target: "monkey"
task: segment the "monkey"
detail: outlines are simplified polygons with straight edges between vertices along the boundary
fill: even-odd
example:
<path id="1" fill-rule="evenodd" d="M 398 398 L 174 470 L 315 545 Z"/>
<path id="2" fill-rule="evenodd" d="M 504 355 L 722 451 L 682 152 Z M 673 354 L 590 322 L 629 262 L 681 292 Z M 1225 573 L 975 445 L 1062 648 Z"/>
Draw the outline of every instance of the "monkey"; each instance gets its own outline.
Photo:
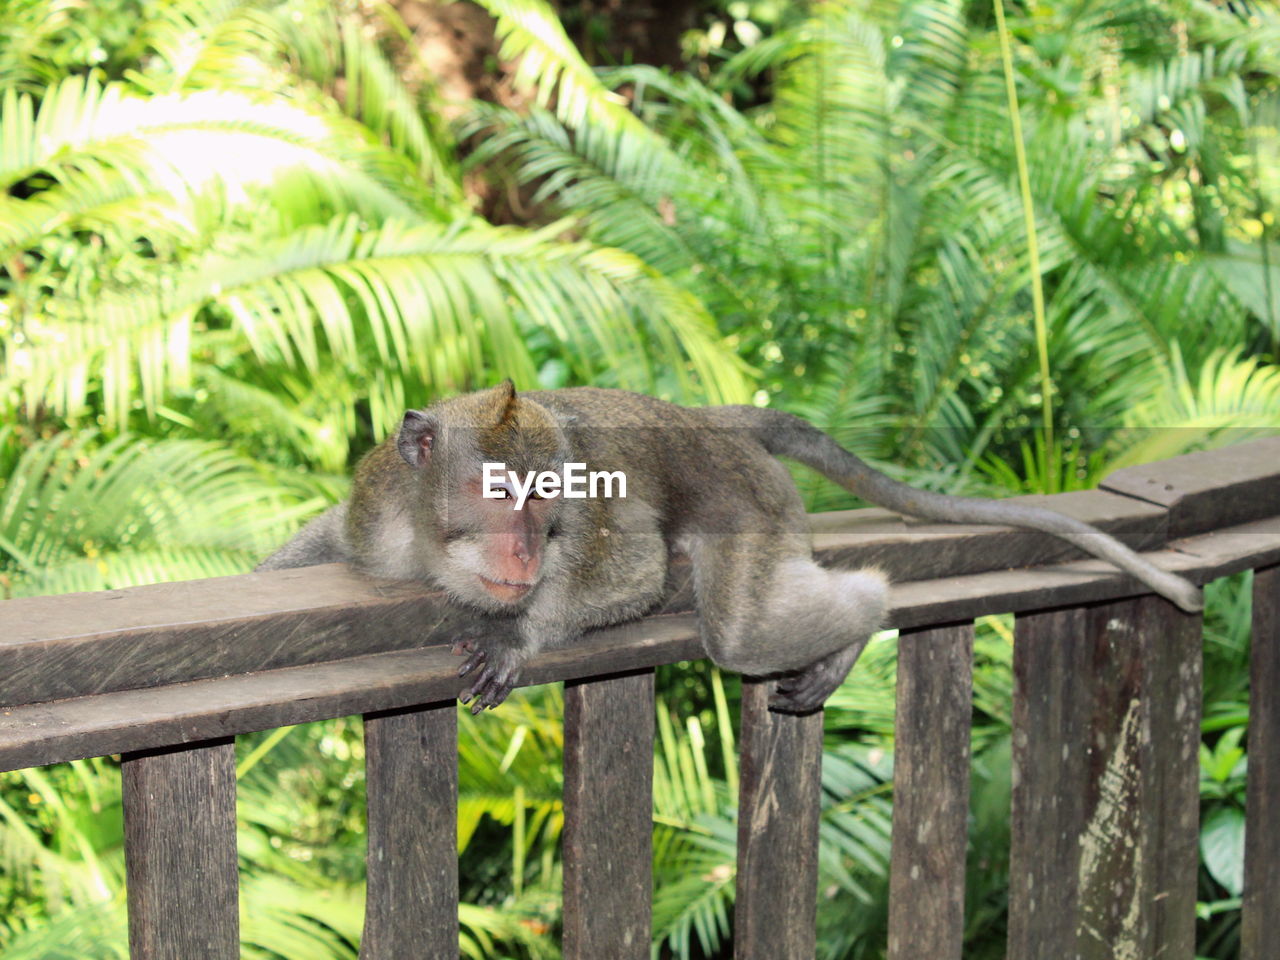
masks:
<path id="1" fill-rule="evenodd" d="M 777 457 L 790 458 L 815 469 L 869 502 L 928 520 L 1020 526 L 1049 532 L 1119 567 L 1188 612 L 1202 609 L 1201 589 L 1183 578 L 1161 570 L 1113 538 L 1076 519 L 1034 506 L 924 492 L 878 472 L 802 418 L 774 409 L 749 406 L 685 407 L 629 391 L 589 387 L 520 392 L 509 381 L 405 413 L 399 429 L 358 462 L 349 499 L 324 512 L 256 568 L 262 571 L 344 560 L 368 576 L 431 581 L 454 601 L 492 616 L 492 628 L 482 640 L 458 640 L 453 651 L 466 657 L 458 676 L 471 678 L 459 698 L 476 712 L 499 705 L 519 682 L 523 663 L 540 651 L 571 644 L 589 630 L 639 617 L 661 601 L 671 558 L 689 557 L 702 647 L 717 665 L 746 675 L 779 678 L 770 697 L 771 710 L 801 714 L 817 710 L 842 681 L 886 614 L 888 583 L 877 569 L 832 570 L 814 562 L 805 508 L 789 473 Z M 570 462 L 626 475 L 626 497 L 573 497 L 531 478 L 562 479 Z M 485 464 L 501 464 L 502 473 L 486 474 Z"/>

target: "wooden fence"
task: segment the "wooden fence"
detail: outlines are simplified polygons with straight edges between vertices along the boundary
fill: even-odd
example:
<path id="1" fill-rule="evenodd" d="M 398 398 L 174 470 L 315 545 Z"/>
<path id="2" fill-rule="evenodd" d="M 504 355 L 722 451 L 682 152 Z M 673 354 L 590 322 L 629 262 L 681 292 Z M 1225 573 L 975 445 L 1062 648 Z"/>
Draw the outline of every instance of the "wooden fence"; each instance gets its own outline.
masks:
<path id="1" fill-rule="evenodd" d="M 370 960 L 432 960 L 457 956 L 456 764 L 456 660 L 446 645 L 470 619 L 416 585 L 366 580 L 333 566 L 0 603 L 0 767 L 9 769 L 121 753 L 131 952 L 147 960 L 228 960 L 239 956 L 234 735 L 356 713 L 364 714 L 368 792 L 368 903 L 361 956 Z M 948 960 L 961 957 L 969 772 L 973 619 L 985 614 L 1016 614 L 1009 960 L 1092 958 L 1191 960 L 1194 953 L 1201 690 L 1201 620 L 1147 594 L 1130 579 L 1044 535 L 993 528 L 922 525 L 871 509 L 814 517 L 817 549 L 831 565 L 878 564 L 894 578 L 892 623 L 900 632 L 888 955 L 895 960 Z M 643 960 L 649 956 L 654 666 L 700 656 L 686 576 L 677 570 L 665 610 L 642 621 L 597 633 L 579 647 L 540 655 L 526 674 L 529 684 L 565 680 L 564 833 L 564 956 L 569 960 Z M 1280 445 L 1277 438 L 1120 471 L 1097 490 L 1039 499 L 1116 534 L 1163 565 L 1201 582 L 1255 568 L 1243 960 L 1274 958 L 1280 901 Z M 735 958 L 806 960 L 814 956 L 822 718 L 769 714 L 764 682 L 743 683 Z"/>

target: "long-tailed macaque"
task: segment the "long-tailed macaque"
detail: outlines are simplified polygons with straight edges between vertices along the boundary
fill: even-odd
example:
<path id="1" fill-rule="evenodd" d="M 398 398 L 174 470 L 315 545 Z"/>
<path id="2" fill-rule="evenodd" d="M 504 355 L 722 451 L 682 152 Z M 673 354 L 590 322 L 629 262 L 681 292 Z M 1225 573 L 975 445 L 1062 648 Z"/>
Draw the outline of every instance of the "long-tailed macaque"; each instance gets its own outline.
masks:
<path id="1" fill-rule="evenodd" d="M 473 677 L 461 698 L 477 711 L 500 704 L 519 680 L 522 663 L 539 651 L 573 642 L 587 630 L 640 616 L 661 598 L 670 554 L 689 555 L 704 648 L 714 663 L 748 675 L 780 677 L 771 706 L 786 713 L 814 711 L 840 683 L 885 615 L 887 583 L 878 570 L 827 570 L 814 563 L 803 504 L 779 455 L 808 465 L 872 503 L 909 515 L 937 520 L 1019 526 L 1047 531 L 1113 563 L 1186 610 L 1201 609 L 1201 593 L 1194 584 L 1157 568 L 1111 537 L 1078 520 L 1027 505 L 926 493 L 881 475 L 805 421 L 780 411 L 743 406 L 691 409 L 621 390 L 580 388 L 518 393 L 510 382 L 406 413 L 399 431 L 369 453 L 357 467 L 350 498 L 318 517 L 258 568 L 266 570 L 343 560 L 373 576 L 434 581 L 455 600 L 501 618 L 488 640 L 459 642 L 458 651 L 469 655 L 458 675 Z M 567 463 L 625 475 L 626 497 L 555 495 Z M 531 479 L 547 471 L 555 477 L 537 487 Z"/>

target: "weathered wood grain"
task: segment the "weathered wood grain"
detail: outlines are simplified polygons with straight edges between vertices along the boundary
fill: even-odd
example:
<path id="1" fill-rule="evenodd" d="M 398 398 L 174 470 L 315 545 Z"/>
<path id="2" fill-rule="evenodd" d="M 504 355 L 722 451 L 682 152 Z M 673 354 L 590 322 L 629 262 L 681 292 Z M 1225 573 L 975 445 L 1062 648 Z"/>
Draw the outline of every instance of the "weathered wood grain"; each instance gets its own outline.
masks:
<path id="1" fill-rule="evenodd" d="M 236 837 L 236 790 L 234 741 L 225 739 L 154 751 L 126 754 L 122 759 L 122 777 L 130 953 L 132 960 L 234 960 L 239 957 L 238 881 Z"/>
<path id="2" fill-rule="evenodd" d="M 1182 613 L 1161 598 L 1146 598 L 1019 616 L 1015 645 L 1014 776 L 1010 877 L 1009 960 L 1099 960 L 1120 957 L 1190 960 L 1194 955 L 1194 916 L 1197 852 L 1199 723 L 1201 707 L 1200 617 Z"/>
<path id="3" fill-rule="evenodd" d="M 891 596 L 890 624 L 904 628 L 959 621 L 997 612 L 1020 612 L 1089 603 L 1146 594 L 1148 589 L 1102 560 L 1087 560 L 1066 564 L 894 585 Z M 1280 516 L 1178 541 L 1174 548 L 1144 554 L 1160 568 L 1181 574 L 1200 584 L 1247 569 L 1280 561 Z"/>
<path id="4" fill-rule="evenodd" d="M 1245 857 L 1245 883 L 1242 924 L 1242 960 L 1271 960 L 1277 949 L 1276 919 L 1280 916 L 1280 822 L 1275 801 L 1280 795 L 1280 565 L 1257 571 L 1254 576 L 1246 812 Z"/>
<path id="5" fill-rule="evenodd" d="M 360 950 L 362 960 L 393 960 L 397 958 L 457 956 L 459 950 L 457 840 L 457 733 L 456 702 L 450 701 L 365 715 L 364 722 L 366 758 L 368 836 L 366 861 L 368 880 L 364 930 Z"/>
<path id="6" fill-rule="evenodd" d="M 337 564 L 67 596 L 18 599 L 0 604 L 0 705 L 16 705 L 241 674 L 452 642 L 459 636 L 491 630 L 491 622 L 445 602 L 441 594 L 420 584 L 368 580 Z M 944 598 L 932 588 L 913 596 L 909 582 L 974 574 L 1067 557 L 1071 548 L 1044 534 L 998 528 L 906 523 L 881 510 L 849 513 L 837 532 L 824 520 L 817 541 L 819 559 L 831 566 L 878 565 L 898 579 L 913 614 L 899 614 L 900 627 L 968 619 L 1005 601 L 973 596 L 974 580 Z M 1164 508 L 1092 490 L 1045 499 L 1056 509 L 1097 523 L 1139 543 L 1158 543 L 1165 535 Z M 1071 577 L 1040 581 L 1039 597 L 1028 580 L 1006 585 L 1021 610 L 1044 602 L 1046 591 L 1062 591 L 1062 604 L 1105 598 L 1124 588 L 1135 596 L 1141 588 L 1116 572 L 1116 583 L 1081 575 L 1073 590 Z M 664 612 L 688 611 L 693 603 L 685 564 L 673 564 Z M 1159 551 L 1151 559 L 1174 570 L 1209 569 L 1206 558 L 1187 557 L 1180 542 L 1177 551 Z M 1236 532 L 1257 539 L 1273 535 L 1278 524 L 1262 522 Z M 1099 561 L 1094 567 L 1068 565 L 1081 571 L 1112 569 Z M 939 599 L 932 607 L 916 601 L 930 594 Z M 1023 572 L 1034 578 L 1047 569 Z"/>
<path id="7" fill-rule="evenodd" d="M 436 646 L 234 676 L 0 709 L 0 769 L 11 769 L 253 731 L 336 716 L 394 708 L 453 696 L 465 685 L 456 678 L 457 661 L 444 647 Z M 890 625 L 906 629 L 965 620 L 992 613 L 1018 612 L 1132 596 L 1141 588 L 1102 561 L 1081 561 L 1052 567 L 989 573 L 898 585 L 891 591 Z M 694 616 L 664 615 L 594 632 L 578 645 L 544 653 L 529 663 L 523 682 L 533 684 L 644 668 L 703 656 Z M 1166 566 L 1200 581 L 1280 560 L 1280 517 L 1182 541 L 1178 550 L 1150 554 Z"/>
<path id="8" fill-rule="evenodd" d="M 266 729 L 327 718 L 392 709 L 454 697 L 468 684 L 456 676 L 461 661 L 441 645 L 226 678 L 112 693 L 0 710 L 0 769 L 11 769 Z M 528 666 L 523 682 L 533 684 L 649 667 L 702 657 L 696 619 L 688 614 L 649 618 L 594 633 L 580 646 L 546 652 Z"/>
<path id="9" fill-rule="evenodd" d="M 359 576 L 341 563 L 308 568 L 145 586 L 121 590 L 11 600 L 0 604 L 0 705 L 35 702 L 264 670 L 451 641 L 476 620 L 474 616 L 444 603 L 440 594 L 420 584 L 370 580 Z"/>
<path id="10" fill-rule="evenodd" d="M 1122 469 L 1108 476 L 1100 485 L 1101 489 L 1145 500 L 1168 509 L 1169 537 L 1178 538 L 1275 515 L 1280 500 L 1280 436 L 1244 444 L 1188 454 L 1162 461 Z"/>
<path id="11" fill-rule="evenodd" d="M 1081 960 L 1075 947 L 1080 889 L 1080 839 L 1086 820 L 1093 647 L 1086 636 L 1088 613 L 1082 607 L 1023 616 L 1017 619 L 1014 662 L 1015 688 L 1013 707 L 1013 777 L 1008 959 L 1013 960 Z"/>
<path id="12" fill-rule="evenodd" d="M 651 669 L 635 673 L 566 682 L 564 694 L 563 955 L 566 960 L 648 960 L 651 940 L 654 707 L 654 673 Z"/>
<path id="13" fill-rule="evenodd" d="M 1150 741 L 1145 745 L 1150 761 L 1146 781 L 1149 803 L 1142 812 L 1151 874 L 1147 882 L 1152 918 L 1153 956 L 1162 960 L 1192 960 L 1195 956 L 1195 917 L 1199 855 L 1199 753 L 1203 707 L 1203 616 L 1184 613 L 1163 600 L 1149 596 L 1136 602 L 1140 628 L 1151 648 L 1143 660 L 1151 695 L 1149 706 Z"/>
<path id="14" fill-rule="evenodd" d="M 800 717 L 768 712 L 768 682 L 743 678 L 740 744 L 740 783 L 734 945 L 734 960 L 811 960 L 815 955 L 818 833 L 821 795 L 822 711 Z"/>
<path id="15" fill-rule="evenodd" d="M 899 638 L 894 761 L 894 785 L 888 951 L 889 960 L 960 960 L 964 933 L 964 900 L 971 751 L 973 624 L 969 623 L 903 632 Z"/>

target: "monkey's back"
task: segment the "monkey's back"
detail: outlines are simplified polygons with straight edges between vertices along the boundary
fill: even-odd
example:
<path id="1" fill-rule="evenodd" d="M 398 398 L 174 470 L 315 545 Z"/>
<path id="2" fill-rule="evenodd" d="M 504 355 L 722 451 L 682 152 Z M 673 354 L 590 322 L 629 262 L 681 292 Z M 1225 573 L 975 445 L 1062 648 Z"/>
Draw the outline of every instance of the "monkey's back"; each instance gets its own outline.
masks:
<path id="1" fill-rule="evenodd" d="M 577 461 L 584 462 L 587 470 L 621 471 L 628 476 L 628 498 L 637 497 L 657 510 L 665 535 L 676 539 L 688 533 L 802 532 L 808 529 L 802 504 L 788 471 L 764 449 L 751 430 L 722 423 L 701 408 L 690 408 L 629 391 L 590 387 L 576 387 L 521 394 L 551 410 L 562 422 Z"/>

